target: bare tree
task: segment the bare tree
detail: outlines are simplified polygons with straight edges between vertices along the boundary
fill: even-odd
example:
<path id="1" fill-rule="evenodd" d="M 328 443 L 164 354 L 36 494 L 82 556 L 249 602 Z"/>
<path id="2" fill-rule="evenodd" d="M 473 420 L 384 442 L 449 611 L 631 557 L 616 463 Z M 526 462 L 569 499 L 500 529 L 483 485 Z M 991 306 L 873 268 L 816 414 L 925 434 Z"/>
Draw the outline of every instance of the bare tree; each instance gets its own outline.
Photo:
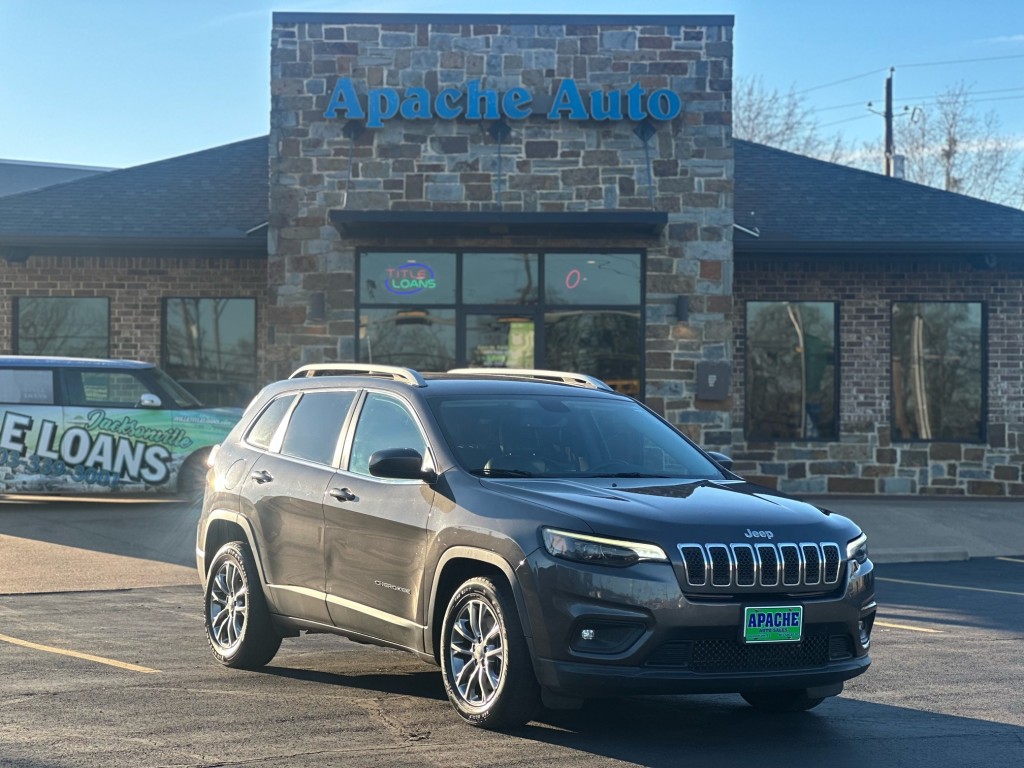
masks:
<path id="1" fill-rule="evenodd" d="M 1024 202 L 1024 167 L 1021 156 L 1012 139 L 1002 133 L 997 115 L 993 112 L 979 114 L 974 107 L 969 87 L 964 82 L 948 87 L 930 106 L 915 109 L 910 119 L 897 120 L 894 129 L 896 153 L 906 157 L 906 178 L 915 182 L 1020 208 Z"/>
<path id="2" fill-rule="evenodd" d="M 760 76 L 736 78 L 733 94 L 733 129 L 735 137 L 832 162 L 841 162 L 848 154 L 845 142 L 839 134 L 828 137 L 821 136 L 817 120 L 801 95 L 791 89 L 783 94 L 777 89 L 768 90 Z"/>

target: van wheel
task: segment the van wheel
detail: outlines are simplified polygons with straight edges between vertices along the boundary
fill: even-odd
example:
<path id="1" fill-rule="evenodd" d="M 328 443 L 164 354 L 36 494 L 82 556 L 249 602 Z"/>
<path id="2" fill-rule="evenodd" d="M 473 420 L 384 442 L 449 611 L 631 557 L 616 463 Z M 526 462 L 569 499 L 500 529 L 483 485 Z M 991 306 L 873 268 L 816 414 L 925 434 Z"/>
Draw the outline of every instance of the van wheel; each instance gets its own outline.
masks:
<path id="1" fill-rule="evenodd" d="M 237 541 L 225 544 L 216 554 L 210 569 L 205 590 L 205 624 L 208 639 L 215 656 L 221 664 L 234 668 L 254 669 L 266 665 L 274 656 L 280 647 L 281 639 L 271 620 L 253 557 L 246 543 Z"/>
<path id="2" fill-rule="evenodd" d="M 503 582 L 496 583 L 489 578 L 478 577 L 467 580 L 451 598 L 443 620 L 441 658 L 444 686 L 449 699 L 460 716 L 471 725 L 491 729 L 522 725 L 532 719 L 540 707 L 540 689 L 534 674 L 521 623 L 510 588 Z"/>
<path id="3" fill-rule="evenodd" d="M 826 699 L 815 697 L 809 697 L 805 689 L 792 689 L 790 690 L 744 692 L 740 695 L 755 709 L 766 711 L 791 713 L 809 710 L 817 706 Z"/>
<path id="4" fill-rule="evenodd" d="M 206 463 L 208 451 L 201 451 L 193 454 L 186 459 L 179 470 L 177 482 L 178 493 L 191 503 L 201 502 L 205 491 L 207 471 Z"/>

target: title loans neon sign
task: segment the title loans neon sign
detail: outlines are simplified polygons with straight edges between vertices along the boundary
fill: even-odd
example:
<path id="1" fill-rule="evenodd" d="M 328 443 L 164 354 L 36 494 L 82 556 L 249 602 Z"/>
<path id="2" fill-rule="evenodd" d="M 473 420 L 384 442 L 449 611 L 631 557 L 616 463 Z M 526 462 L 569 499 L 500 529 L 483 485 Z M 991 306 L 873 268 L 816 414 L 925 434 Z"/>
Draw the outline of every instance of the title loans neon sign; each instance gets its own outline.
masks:
<path id="1" fill-rule="evenodd" d="M 534 114 L 535 95 L 525 87 L 514 87 L 502 93 L 483 86 L 480 80 L 467 82 L 465 89 L 446 87 L 433 96 L 426 88 L 412 87 L 405 89 L 404 95 L 391 87 L 369 88 L 363 105 L 351 78 L 339 78 L 323 116 L 330 119 L 340 116 L 353 120 L 365 120 L 368 128 L 381 128 L 384 121 L 397 117 L 412 120 L 453 120 L 461 117 L 470 120 L 525 119 Z M 565 117 L 571 120 L 620 121 L 624 119 L 639 121 L 648 118 L 659 121 L 672 120 L 680 114 L 683 105 L 679 95 L 667 89 L 648 91 L 638 83 L 625 90 L 593 91 L 586 95 L 581 92 L 575 80 L 565 78 L 560 83 L 545 114 L 549 120 L 558 120 Z"/>
<path id="2" fill-rule="evenodd" d="M 427 265 L 419 263 L 410 262 L 399 268 L 386 268 L 387 276 L 384 282 L 386 290 L 396 295 L 405 296 L 436 288 L 436 280 L 433 270 Z"/>

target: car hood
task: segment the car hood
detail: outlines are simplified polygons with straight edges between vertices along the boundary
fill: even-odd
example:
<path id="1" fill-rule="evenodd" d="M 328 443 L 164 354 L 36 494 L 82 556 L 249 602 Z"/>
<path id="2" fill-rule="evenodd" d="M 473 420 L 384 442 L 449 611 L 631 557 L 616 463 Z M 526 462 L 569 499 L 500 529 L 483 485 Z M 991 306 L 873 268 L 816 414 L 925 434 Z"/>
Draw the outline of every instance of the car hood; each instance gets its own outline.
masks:
<path id="1" fill-rule="evenodd" d="M 859 535 L 858 527 L 847 519 L 812 505 L 756 485 L 737 480 L 627 479 L 589 478 L 580 480 L 560 479 L 486 479 L 482 483 L 500 485 L 502 492 L 526 502 L 551 508 L 573 516 L 590 528 L 592 533 L 638 539 L 660 540 L 664 534 L 674 541 L 785 541 L 824 540 L 847 541 Z"/>

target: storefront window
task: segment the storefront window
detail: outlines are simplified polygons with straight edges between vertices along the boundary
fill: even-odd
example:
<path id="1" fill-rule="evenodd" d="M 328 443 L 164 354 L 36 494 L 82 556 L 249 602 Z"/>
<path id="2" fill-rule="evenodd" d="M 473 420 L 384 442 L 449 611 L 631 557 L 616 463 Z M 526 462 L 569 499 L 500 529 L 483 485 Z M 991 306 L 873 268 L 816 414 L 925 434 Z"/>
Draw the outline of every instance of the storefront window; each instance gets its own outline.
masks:
<path id="1" fill-rule="evenodd" d="M 109 300 L 105 298 L 37 297 L 18 297 L 16 301 L 15 353 L 26 355 L 52 355 L 101 358 L 109 358 Z"/>
<path id="2" fill-rule="evenodd" d="M 584 310 L 580 311 L 557 311 L 545 313 L 544 322 L 545 344 L 542 368 L 588 373 L 599 372 L 598 377 L 619 391 L 632 395 L 639 395 L 642 365 L 637 340 L 641 333 L 641 316 L 639 311 L 615 311 Z"/>
<path id="3" fill-rule="evenodd" d="M 538 265 L 538 256 L 534 254 L 494 253 L 471 253 L 464 256 L 463 265 L 463 302 L 469 304 L 527 305 L 537 303 L 539 294 Z"/>
<path id="4" fill-rule="evenodd" d="M 836 304 L 831 302 L 748 302 L 746 322 L 747 335 L 746 374 L 746 437 L 753 440 L 812 439 L 835 439 L 839 436 L 836 391 Z"/>
<path id="5" fill-rule="evenodd" d="M 456 301 L 456 259 L 453 253 L 425 253 L 419 254 L 378 252 L 363 254 L 360 263 L 360 299 L 363 303 L 397 305 L 452 304 Z"/>
<path id="6" fill-rule="evenodd" d="M 534 367 L 535 351 L 535 323 L 532 317 L 526 317 L 510 315 L 488 315 L 468 314 L 466 318 L 466 356 L 468 365 L 475 367 L 527 368 Z"/>
<path id="7" fill-rule="evenodd" d="M 547 254 L 545 264 L 545 299 L 548 304 L 591 305 L 636 305 L 640 304 L 641 268 L 639 254 L 561 254 Z"/>
<path id="8" fill-rule="evenodd" d="M 256 376 L 256 300 L 249 298 L 169 298 L 164 300 L 163 368 L 206 406 L 243 406 L 255 395 Z"/>
<path id="9" fill-rule="evenodd" d="M 423 371 L 444 371 L 456 366 L 457 362 L 455 347 L 456 334 L 454 309 L 417 308 L 405 309 L 365 309 L 360 313 L 359 336 L 359 360 L 371 363 L 404 366 Z"/>
<path id="10" fill-rule="evenodd" d="M 524 253 L 502 252 L 426 253 L 368 252 L 360 255 L 358 355 L 361 361 L 407 366 L 428 371 L 460 366 L 573 370 L 595 376 L 630 394 L 640 395 L 643 369 L 642 253 Z"/>
<path id="11" fill-rule="evenodd" d="M 983 306 L 976 302 L 955 302 L 933 303 L 906 302 L 892 304 L 892 354 L 893 424 L 894 440 L 932 440 L 981 442 L 984 438 L 984 423 Z"/>

